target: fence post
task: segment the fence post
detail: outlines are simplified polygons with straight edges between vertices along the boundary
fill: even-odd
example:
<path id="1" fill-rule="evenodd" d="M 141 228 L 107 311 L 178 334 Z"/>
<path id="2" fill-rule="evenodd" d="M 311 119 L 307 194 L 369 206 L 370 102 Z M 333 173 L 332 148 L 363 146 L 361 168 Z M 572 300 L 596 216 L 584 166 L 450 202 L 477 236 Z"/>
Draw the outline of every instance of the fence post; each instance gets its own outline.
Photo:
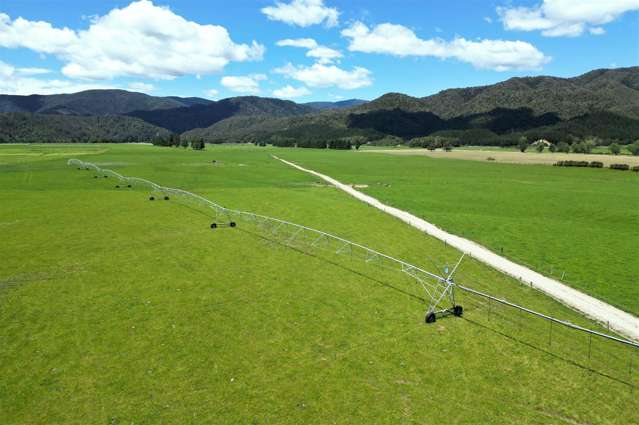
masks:
<path id="1" fill-rule="evenodd" d="M 488 298 L 488 319 L 490 322 L 491 308 L 491 298 Z"/>

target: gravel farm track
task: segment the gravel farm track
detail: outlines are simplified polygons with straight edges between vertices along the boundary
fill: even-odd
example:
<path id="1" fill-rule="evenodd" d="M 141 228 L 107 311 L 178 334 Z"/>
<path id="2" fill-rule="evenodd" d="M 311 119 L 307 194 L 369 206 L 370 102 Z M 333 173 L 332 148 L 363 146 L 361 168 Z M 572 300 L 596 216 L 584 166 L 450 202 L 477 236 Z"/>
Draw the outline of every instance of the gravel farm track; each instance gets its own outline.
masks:
<path id="1" fill-rule="evenodd" d="M 613 330 L 626 337 L 639 342 L 639 318 L 602 301 L 570 287 L 559 281 L 552 279 L 499 255 L 472 241 L 449 233 L 426 221 L 405 211 L 384 204 L 378 200 L 357 190 L 351 186 L 340 182 L 328 176 L 300 166 L 292 162 L 273 156 L 278 160 L 292 167 L 320 178 L 352 196 L 399 219 L 429 235 L 445 242 L 466 254 L 506 274 L 529 284 L 564 304 L 599 322 L 607 325 Z M 591 155 L 599 158 L 603 155 Z"/>

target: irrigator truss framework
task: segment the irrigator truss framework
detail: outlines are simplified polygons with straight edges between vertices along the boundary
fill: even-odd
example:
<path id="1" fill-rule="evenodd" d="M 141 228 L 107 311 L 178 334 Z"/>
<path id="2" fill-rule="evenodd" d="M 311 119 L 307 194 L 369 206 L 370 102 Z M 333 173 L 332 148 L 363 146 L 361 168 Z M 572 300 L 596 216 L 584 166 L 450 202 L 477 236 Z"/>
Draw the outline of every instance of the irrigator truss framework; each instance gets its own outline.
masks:
<path id="1" fill-rule="evenodd" d="M 143 188 L 150 191 L 150 200 L 160 199 L 169 200 L 172 195 L 188 203 L 213 210 L 215 220 L 211 225 L 212 230 L 219 227 L 235 227 L 238 220 L 256 225 L 258 229 L 270 237 L 276 238 L 283 244 L 290 247 L 308 247 L 328 250 L 335 254 L 347 255 L 354 259 L 361 259 L 364 263 L 399 272 L 411 278 L 423 288 L 427 296 L 428 308 L 425 319 L 427 323 L 434 323 L 437 317 L 452 314 L 459 317 L 463 314 L 463 307 L 455 303 L 455 289 L 461 290 L 468 294 L 485 299 L 490 305 L 491 301 L 520 311 L 533 317 L 540 318 L 549 323 L 552 329 L 552 323 L 580 332 L 603 339 L 639 350 L 639 343 L 582 327 L 532 310 L 459 284 L 455 283 L 452 277 L 464 258 L 463 254 L 450 273 L 445 276 L 441 276 L 356 243 L 328 233 L 279 219 L 253 213 L 226 208 L 199 195 L 179 189 L 161 186 L 146 179 L 124 176 L 112 170 L 102 168 L 94 164 L 76 159 L 70 159 L 67 165 L 95 172 L 94 178 L 111 177 L 119 180 L 115 187 Z"/>
<path id="2" fill-rule="evenodd" d="M 305 226 L 274 218 L 249 212 L 226 208 L 199 195 L 179 189 L 162 186 L 142 178 L 124 176 L 112 170 L 102 168 L 94 164 L 76 159 L 70 159 L 67 164 L 82 170 L 94 171 L 96 179 L 109 177 L 117 179 L 116 187 L 131 187 L 147 189 L 150 193 L 149 200 L 177 198 L 187 203 L 212 210 L 215 219 L 210 228 L 227 227 L 236 227 L 238 221 L 243 221 L 255 225 L 263 234 L 276 239 L 285 245 L 293 247 L 304 247 L 327 250 L 335 254 L 347 256 L 354 260 L 360 260 L 367 264 L 394 271 L 399 271 L 419 284 L 425 293 L 428 306 L 425 319 L 427 323 L 435 322 L 437 317 L 452 314 L 460 317 L 463 312 L 462 306 L 455 304 L 455 285 L 453 277 L 464 256 L 461 257 L 453 269 L 445 276 L 441 276 L 359 244 L 331 234 Z"/>

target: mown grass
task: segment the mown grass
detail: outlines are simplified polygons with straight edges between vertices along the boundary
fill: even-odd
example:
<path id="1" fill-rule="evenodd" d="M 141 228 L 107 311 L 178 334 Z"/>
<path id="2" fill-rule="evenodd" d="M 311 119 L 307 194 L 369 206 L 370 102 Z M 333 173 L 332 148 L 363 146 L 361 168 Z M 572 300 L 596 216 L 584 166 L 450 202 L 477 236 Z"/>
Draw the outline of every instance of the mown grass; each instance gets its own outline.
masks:
<path id="1" fill-rule="evenodd" d="M 90 172 L 70 169 L 64 155 L 43 160 L 4 160 L 0 172 L 0 422 L 10 424 L 43 423 L 393 423 L 614 423 L 633 421 L 639 402 L 627 379 L 604 369 L 616 350 L 605 343 L 594 348 L 592 368 L 576 365 L 574 356 L 584 355 L 585 341 L 576 341 L 568 354 L 546 347 L 547 328 L 527 321 L 490 327 L 484 307 L 474 309 L 469 299 L 465 319 L 445 318 L 430 326 L 423 325 L 423 295 L 415 285 L 337 257 L 295 251 L 264 239 L 247 227 L 211 231 L 207 215 L 172 201 L 148 201 L 144 191 L 114 189 L 111 179 L 93 179 Z M 82 157 L 127 174 L 194 191 L 232 207 L 280 217 L 341 235 L 431 269 L 456 260 L 458 253 L 403 224 L 269 158 L 269 150 L 213 147 L 201 152 L 143 146 L 98 146 L 105 152 Z M 559 304 L 469 259 L 464 262 L 459 276 L 476 287 L 580 324 L 595 326 Z M 555 329 L 553 345 L 574 340 Z M 70 154 L 87 145 L 67 147 Z M 493 320 L 501 313 L 493 307 Z"/>
<path id="2" fill-rule="evenodd" d="M 639 174 L 602 169 L 572 169 L 534 165 L 517 165 L 441 159 L 341 152 L 290 150 L 280 156 L 330 175 L 346 183 L 366 184 L 364 191 L 384 202 L 411 212 L 451 232 L 478 242 L 497 252 L 546 274 L 561 278 L 571 285 L 630 312 L 639 314 L 639 264 L 636 260 L 639 219 Z"/>

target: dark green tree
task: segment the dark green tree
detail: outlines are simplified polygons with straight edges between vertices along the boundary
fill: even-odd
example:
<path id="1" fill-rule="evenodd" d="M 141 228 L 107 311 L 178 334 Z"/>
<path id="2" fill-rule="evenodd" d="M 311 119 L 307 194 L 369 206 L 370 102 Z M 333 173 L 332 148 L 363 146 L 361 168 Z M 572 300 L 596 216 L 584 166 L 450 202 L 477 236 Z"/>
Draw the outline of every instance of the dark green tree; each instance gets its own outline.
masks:
<path id="1" fill-rule="evenodd" d="M 620 145 L 616 143 L 612 143 L 609 147 L 610 152 L 614 155 L 618 155 L 621 153 L 621 149 Z"/>

